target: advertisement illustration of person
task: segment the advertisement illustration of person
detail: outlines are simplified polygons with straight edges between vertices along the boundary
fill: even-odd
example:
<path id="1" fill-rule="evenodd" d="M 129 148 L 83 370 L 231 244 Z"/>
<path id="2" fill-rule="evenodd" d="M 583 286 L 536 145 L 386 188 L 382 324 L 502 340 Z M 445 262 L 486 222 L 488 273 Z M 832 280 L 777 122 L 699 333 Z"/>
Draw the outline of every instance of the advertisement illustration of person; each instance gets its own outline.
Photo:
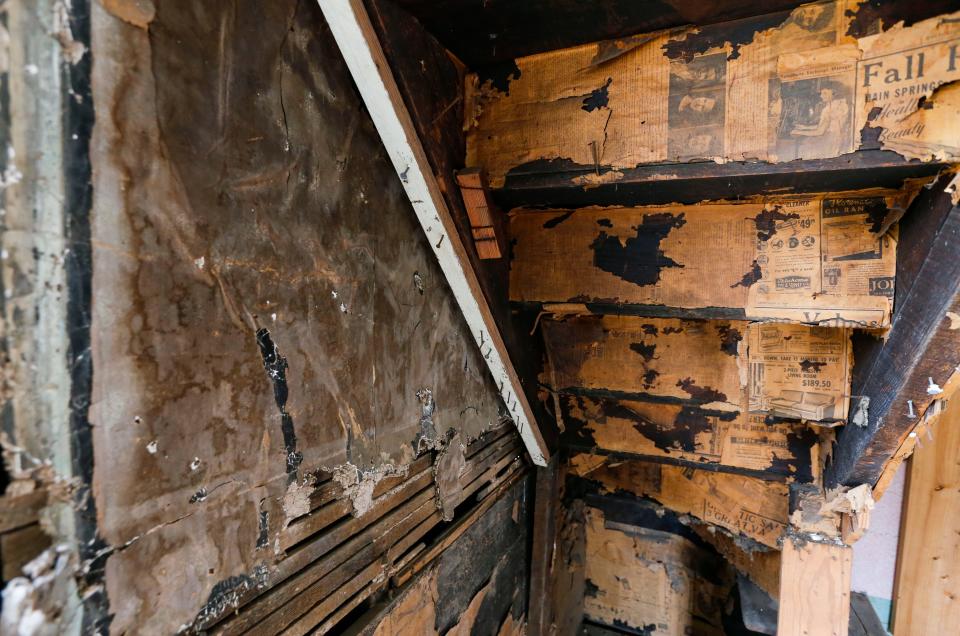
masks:
<path id="1" fill-rule="evenodd" d="M 850 111 L 849 104 L 843 99 L 836 96 L 834 88 L 824 85 L 820 90 L 820 100 L 823 105 L 818 122 L 813 125 L 798 125 L 789 133 L 793 136 L 819 138 L 820 143 L 818 145 L 825 156 L 839 156 L 846 146 L 846 140 L 844 134 Z"/>

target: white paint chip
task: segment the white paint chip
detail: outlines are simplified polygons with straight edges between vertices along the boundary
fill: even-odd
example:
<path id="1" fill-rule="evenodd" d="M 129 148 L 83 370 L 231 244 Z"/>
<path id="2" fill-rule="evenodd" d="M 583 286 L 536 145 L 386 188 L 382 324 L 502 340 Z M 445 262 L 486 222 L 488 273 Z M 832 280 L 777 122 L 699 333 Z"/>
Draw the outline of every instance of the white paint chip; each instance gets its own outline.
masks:
<path id="1" fill-rule="evenodd" d="M 205 257 L 201 256 L 200 258 L 195 259 L 195 265 L 196 265 L 198 269 L 203 270 L 204 269 L 205 261 Z"/>
<path id="2" fill-rule="evenodd" d="M 158 449 L 158 444 L 156 440 L 153 440 L 146 445 L 146 449 L 148 453 L 152 454 L 156 454 Z"/>

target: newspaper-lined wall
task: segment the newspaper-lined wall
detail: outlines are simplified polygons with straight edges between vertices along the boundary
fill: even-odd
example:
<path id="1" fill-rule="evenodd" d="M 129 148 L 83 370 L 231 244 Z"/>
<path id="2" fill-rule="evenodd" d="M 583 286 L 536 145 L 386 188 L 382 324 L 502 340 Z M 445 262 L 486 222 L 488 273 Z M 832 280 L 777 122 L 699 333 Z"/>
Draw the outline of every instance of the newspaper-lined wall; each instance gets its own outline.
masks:
<path id="1" fill-rule="evenodd" d="M 704 159 L 783 161 L 837 157 L 867 144 L 881 144 L 908 157 L 949 159 L 960 157 L 960 127 L 955 125 L 960 107 L 960 88 L 945 85 L 960 79 L 960 12 L 858 38 L 848 34 L 861 4 L 855 0 L 838 0 L 802 5 L 772 29 L 761 17 L 737 27 L 756 30 L 746 43 L 734 44 L 722 25 L 660 33 L 619 41 L 597 43 L 518 59 L 506 91 L 475 75 L 467 84 L 468 165 L 485 168 L 496 188 L 509 170 L 540 160 L 560 159 L 575 165 L 613 168 L 601 178 L 613 180 L 623 176 L 615 170 L 647 163 Z"/>
<path id="2" fill-rule="evenodd" d="M 850 373 L 852 365 L 849 330 L 842 328 L 810 327 L 801 325 L 770 323 L 751 324 L 748 334 L 749 409 L 751 413 L 767 413 L 777 417 L 815 421 L 842 421 L 846 419 L 849 405 Z"/>
<path id="3" fill-rule="evenodd" d="M 771 320 L 878 328 L 888 326 L 893 302 L 897 236 L 896 225 L 882 231 L 908 207 L 916 189 L 898 191 L 875 190 L 843 193 L 764 198 L 737 203 L 719 202 L 694 205 L 620 208 L 586 208 L 574 211 L 552 210 L 518 210 L 511 214 L 510 229 L 514 243 L 510 285 L 510 300 L 562 305 L 598 302 L 692 308 L 713 308 L 723 317 L 721 308 L 739 310 L 746 319 Z"/>

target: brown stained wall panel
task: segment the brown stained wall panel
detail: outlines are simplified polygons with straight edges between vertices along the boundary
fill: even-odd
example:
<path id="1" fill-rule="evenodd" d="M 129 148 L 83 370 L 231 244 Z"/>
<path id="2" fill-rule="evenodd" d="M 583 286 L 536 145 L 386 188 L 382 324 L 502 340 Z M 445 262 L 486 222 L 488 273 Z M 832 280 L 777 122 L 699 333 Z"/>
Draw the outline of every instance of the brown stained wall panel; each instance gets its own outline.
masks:
<path id="1" fill-rule="evenodd" d="M 315 3 L 288 1 L 273 4 L 161 3 L 142 23 L 93 4 L 94 97 L 98 114 L 92 149 L 96 196 L 92 215 L 93 273 L 92 319 L 94 487 L 100 532 L 106 544 L 105 583 L 115 630 L 173 631 L 192 620 L 205 603 L 227 603 L 235 592 L 256 588 L 273 570 L 275 540 L 287 521 L 309 510 L 310 474 L 320 468 L 348 467 L 336 473 L 362 501 L 363 486 L 413 461 L 417 449 L 434 445 L 453 427 L 468 441 L 499 422 L 499 398 L 417 225 Z"/>

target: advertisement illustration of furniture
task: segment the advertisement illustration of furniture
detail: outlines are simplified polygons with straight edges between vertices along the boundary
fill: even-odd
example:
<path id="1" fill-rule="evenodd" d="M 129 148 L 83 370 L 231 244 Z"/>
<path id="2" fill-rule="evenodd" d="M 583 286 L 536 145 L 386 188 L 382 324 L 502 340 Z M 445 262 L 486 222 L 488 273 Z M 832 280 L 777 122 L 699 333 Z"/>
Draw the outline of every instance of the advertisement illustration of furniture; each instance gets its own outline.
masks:
<path id="1" fill-rule="evenodd" d="M 832 396 L 820 393 L 795 390 L 784 390 L 779 396 L 770 398 L 768 405 L 769 413 L 783 417 L 816 420 L 822 420 L 832 418 L 834 411 L 834 402 Z"/>

